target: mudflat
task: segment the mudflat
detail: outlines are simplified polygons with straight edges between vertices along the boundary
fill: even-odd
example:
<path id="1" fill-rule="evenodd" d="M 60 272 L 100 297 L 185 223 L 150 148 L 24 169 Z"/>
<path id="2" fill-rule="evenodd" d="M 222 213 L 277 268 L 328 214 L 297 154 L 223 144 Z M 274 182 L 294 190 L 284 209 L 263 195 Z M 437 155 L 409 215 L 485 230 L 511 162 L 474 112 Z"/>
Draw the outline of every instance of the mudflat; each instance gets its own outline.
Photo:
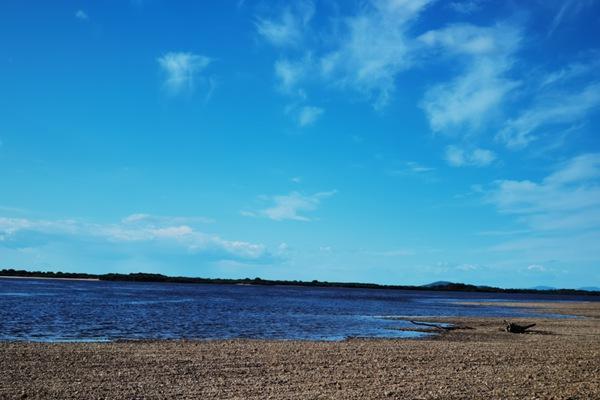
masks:
<path id="1" fill-rule="evenodd" d="M 514 322 L 533 322 L 537 324 L 529 334 L 513 334 L 502 331 L 503 321 L 495 318 L 456 318 L 445 322 L 467 325 L 473 329 L 450 331 L 420 339 L 387 340 L 353 339 L 340 342 L 275 341 L 247 340 L 121 342 L 105 343 L 40 343 L 0 342 L 0 399 L 7 399 L 248 399 L 556 399 L 600 399 L 600 302 L 583 303 L 528 303 L 520 306 L 543 308 L 552 313 L 579 315 L 583 318 L 510 320 Z"/>

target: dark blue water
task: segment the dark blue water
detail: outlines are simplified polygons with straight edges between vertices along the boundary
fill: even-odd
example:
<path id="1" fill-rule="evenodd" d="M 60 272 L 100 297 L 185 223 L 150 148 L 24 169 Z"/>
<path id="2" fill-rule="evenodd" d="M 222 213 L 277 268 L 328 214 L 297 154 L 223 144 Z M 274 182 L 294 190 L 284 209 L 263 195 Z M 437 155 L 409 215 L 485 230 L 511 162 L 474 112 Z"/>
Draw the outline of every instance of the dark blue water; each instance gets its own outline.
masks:
<path id="1" fill-rule="evenodd" d="M 526 316 L 531 312 L 525 309 L 509 309 L 497 306 L 472 306 L 457 304 L 462 301 L 512 301 L 557 300 L 552 296 L 382 290 L 364 289 L 280 287 L 220 285 L 70 281 L 26 279 L 0 279 L 0 340 L 63 341 L 107 341 L 123 339 L 208 339 L 239 338 L 339 340 L 349 337 L 411 337 L 421 334 L 397 330 L 412 326 L 407 320 L 387 318 L 397 316 Z M 582 296 L 561 296 L 559 300 L 587 300 Z"/>

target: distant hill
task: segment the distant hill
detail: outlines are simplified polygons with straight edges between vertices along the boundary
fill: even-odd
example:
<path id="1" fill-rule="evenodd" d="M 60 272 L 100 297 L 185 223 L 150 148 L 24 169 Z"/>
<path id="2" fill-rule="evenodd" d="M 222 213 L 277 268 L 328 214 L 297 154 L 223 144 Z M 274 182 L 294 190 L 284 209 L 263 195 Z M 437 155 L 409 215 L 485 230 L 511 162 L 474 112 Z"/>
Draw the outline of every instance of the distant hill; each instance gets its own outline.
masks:
<path id="1" fill-rule="evenodd" d="M 437 281 L 421 286 L 428 288 L 434 288 L 452 285 L 454 284 L 453 282 L 445 281 Z"/>
<path id="2" fill-rule="evenodd" d="M 600 287 L 581 287 L 583 288 L 579 288 L 578 290 L 594 292 L 600 292 Z"/>
<path id="3" fill-rule="evenodd" d="M 487 292 L 506 291 L 520 290 L 531 291 L 537 291 L 537 289 L 505 289 L 482 285 L 475 285 L 455 282 L 443 281 L 437 281 L 432 283 L 420 286 L 423 288 L 426 288 L 432 290 L 438 290 L 461 291 L 483 291 Z"/>
<path id="4" fill-rule="evenodd" d="M 536 286 L 531 288 L 531 289 L 536 290 L 557 290 L 557 288 L 548 286 Z"/>

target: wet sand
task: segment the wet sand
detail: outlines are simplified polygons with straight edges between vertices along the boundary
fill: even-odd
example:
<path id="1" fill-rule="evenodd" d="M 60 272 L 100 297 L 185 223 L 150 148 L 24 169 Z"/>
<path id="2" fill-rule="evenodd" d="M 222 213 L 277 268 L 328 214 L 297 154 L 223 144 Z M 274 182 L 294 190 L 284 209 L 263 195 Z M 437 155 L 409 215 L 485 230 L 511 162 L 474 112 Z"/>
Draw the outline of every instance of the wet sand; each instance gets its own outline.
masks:
<path id="1" fill-rule="evenodd" d="M 339 342 L 261 341 L 255 340 L 92 343 L 65 343 L 61 344 L 0 342 L 0 399 L 26 398 L 31 399 L 166 399 L 503 399 L 600 399 L 600 302 L 595 303 L 527 304 L 528 307 L 542 307 L 549 312 L 586 316 L 578 319 L 514 319 L 513 322 L 537 322 L 531 334 L 511 334 L 502 331 L 502 320 L 490 318 L 462 318 L 443 321 L 467 325 L 475 329 L 453 331 L 425 339 L 395 340 L 355 339 Z"/>

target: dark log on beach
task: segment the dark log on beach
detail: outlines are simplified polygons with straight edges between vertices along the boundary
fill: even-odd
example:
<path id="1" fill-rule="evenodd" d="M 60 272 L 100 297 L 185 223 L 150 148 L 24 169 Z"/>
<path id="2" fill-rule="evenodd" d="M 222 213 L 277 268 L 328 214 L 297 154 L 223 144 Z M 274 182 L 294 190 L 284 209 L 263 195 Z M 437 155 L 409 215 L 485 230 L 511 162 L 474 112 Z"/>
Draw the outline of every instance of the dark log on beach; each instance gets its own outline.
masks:
<path id="1" fill-rule="evenodd" d="M 465 329 L 474 329 L 474 328 L 467 326 L 450 325 L 446 326 L 438 324 L 423 322 L 419 322 L 410 320 L 409 322 L 410 322 L 415 325 L 419 325 L 431 327 L 438 329 L 450 331 L 454 330 Z"/>
<path id="2" fill-rule="evenodd" d="M 514 323 L 509 322 L 505 320 L 504 319 L 506 333 L 507 332 L 514 333 L 527 333 L 526 331 L 530 328 L 536 325 L 535 323 L 527 325 L 521 325 Z"/>

